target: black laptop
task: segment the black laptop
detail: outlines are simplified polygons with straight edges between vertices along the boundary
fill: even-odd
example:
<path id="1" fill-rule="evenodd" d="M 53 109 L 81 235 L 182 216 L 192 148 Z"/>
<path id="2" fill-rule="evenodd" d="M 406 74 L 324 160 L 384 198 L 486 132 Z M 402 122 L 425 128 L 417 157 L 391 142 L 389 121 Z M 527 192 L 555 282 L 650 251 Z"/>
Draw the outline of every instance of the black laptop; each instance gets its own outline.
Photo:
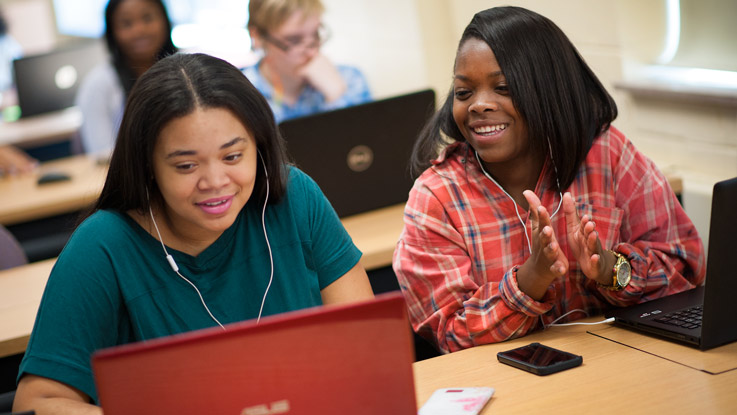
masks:
<path id="1" fill-rule="evenodd" d="M 709 236 L 706 279 L 705 284 L 694 289 L 636 305 L 610 311 L 606 316 L 615 318 L 616 324 L 680 342 L 705 350 L 737 340 L 737 302 L 733 298 L 737 290 L 737 269 L 734 265 L 737 254 L 737 178 L 716 183 L 713 190 Z"/>
<path id="2" fill-rule="evenodd" d="M 62 110 L 73 106 L 76 94 L 81 82 L 94 66 L 105 61 L 107 53 L 103 44 L 98 41 L 86 41 L 42 54 L 22 57 L 13 61 L 14 75 L 18 101 L 21 111 L 21 117 L 28 117 Z"/>
<path id="3" fill-rule="evenodd" d="M 400 203 L 405 203 L 413 183 L 408 170 L 408 165 L 413 145 L 420 131 L 435 109 L 435 94 L 431 89 L 407 94 L 331 111 L 284 121 L 278 126 L 287 143 L 287 147 L 297 166 L 313 178 L 329 200 L 340 217 L 356 214 Z"/>

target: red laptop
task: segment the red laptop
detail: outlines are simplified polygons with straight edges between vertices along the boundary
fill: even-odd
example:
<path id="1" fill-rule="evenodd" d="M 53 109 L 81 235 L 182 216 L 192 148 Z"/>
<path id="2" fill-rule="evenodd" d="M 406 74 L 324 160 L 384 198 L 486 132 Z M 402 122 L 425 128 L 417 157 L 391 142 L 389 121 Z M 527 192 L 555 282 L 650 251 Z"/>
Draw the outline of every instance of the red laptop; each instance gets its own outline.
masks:
<path id="1" fill-rule="evenodd" d="M 403 298 L 398 291 L 356 304 L 313 308 L 263 318 L 258 325 L 253 321 L 227 325 L 225 330 L 214 328 L 101 350 L 93 355 L 92 364 L 101 405 L 106 415 L 129 414 L 224 414 L 247 415 L 298 414 L 360 414 L 413 415 L 417 413 L 412 367 L 414 355 L 411 331 Z"/>

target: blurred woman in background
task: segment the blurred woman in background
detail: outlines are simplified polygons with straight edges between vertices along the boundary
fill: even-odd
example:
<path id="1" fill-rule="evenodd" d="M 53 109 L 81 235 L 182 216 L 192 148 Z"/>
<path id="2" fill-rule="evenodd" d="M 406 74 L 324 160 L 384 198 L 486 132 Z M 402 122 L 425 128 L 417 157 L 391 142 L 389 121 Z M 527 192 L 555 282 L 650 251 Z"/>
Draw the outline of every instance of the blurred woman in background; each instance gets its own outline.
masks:
<path id="1" fill-rule="evenodd" d="M 121 120 L 126 99 L 135 81 L 159 59 L 177 52 L 171 38 L 172 26 L 165 7 L 161 0 L 110 0 L 105 11 L 105 39 L 110 55 L 110 60 L 93 69 L 80 86 L 75 103 L 83 113 L 83 122 L 80 133 L 83 150 L 88 153 L 106 153 L 112 150 Z"/>

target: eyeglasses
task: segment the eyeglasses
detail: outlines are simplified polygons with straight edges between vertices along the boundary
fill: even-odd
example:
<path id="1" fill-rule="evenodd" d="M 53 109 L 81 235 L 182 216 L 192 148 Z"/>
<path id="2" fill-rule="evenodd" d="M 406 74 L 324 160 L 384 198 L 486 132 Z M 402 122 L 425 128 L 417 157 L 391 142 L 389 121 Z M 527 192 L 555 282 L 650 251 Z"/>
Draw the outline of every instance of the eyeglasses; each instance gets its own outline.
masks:
<path id="1" fill-rule="evenodd" d="M 303 36 L 299 35 L 291 36 L 287 36 L 283 41 L 269 34 L 266 30 L 258 29 L 260 34 L 266 42 L 269 42 L 279 49 L 286 53 L 300 54 L 312 48 L 317 48 L 321 46 L 330 39 L 331 34 L 328 28 L 324 25 L 320 25 L 316 32 L 310 36 Z"/>

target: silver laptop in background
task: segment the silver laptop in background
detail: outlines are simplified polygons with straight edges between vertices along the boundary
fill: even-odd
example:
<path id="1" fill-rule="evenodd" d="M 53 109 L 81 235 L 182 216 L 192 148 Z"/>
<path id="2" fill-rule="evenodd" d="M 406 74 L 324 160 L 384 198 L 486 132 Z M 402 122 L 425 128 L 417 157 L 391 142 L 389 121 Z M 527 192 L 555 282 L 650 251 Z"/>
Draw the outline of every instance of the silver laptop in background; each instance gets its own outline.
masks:
<path id="1" fill-rule="evenodd" d="M 93 67 L 107 59 L 107 52 L 103 43 L 98 40 L 87 40 L 46 53 L 19 58 L 13 61 L 14 79 L 21 113 L 21 117 L 28 117 L 62 110 L 73 106 L 76 94 L 80 84 Z"/>
<path id="2" fill-rule="evenodd" d="M 734 265 L 734 261 L 737 256 L 737 177 L 716 183 L 713 190 L 710 224 L 706 278 L 705 284 L 694 289 L 632 306 L 613 310 L 607 313 L 605 317 L 615 317 L 615 324 L 707 350 L 737 340 L 737 302 L 732 298 L 737 291 L 737 269 Z"/>
<path id="3" fill-rule="evenodd" d="M 420 131 L 435 110 L 435 95 L 433 90 L 423 90 L 407 94 L 331 111 L 284 121 L 278 126 L 286 142 L 288 151 L 298 167 L 315 180 L 340 217 L 348 216 L 400 203 L 405 203 L 413 183 L 408 167 L 412 149 Z"/>

